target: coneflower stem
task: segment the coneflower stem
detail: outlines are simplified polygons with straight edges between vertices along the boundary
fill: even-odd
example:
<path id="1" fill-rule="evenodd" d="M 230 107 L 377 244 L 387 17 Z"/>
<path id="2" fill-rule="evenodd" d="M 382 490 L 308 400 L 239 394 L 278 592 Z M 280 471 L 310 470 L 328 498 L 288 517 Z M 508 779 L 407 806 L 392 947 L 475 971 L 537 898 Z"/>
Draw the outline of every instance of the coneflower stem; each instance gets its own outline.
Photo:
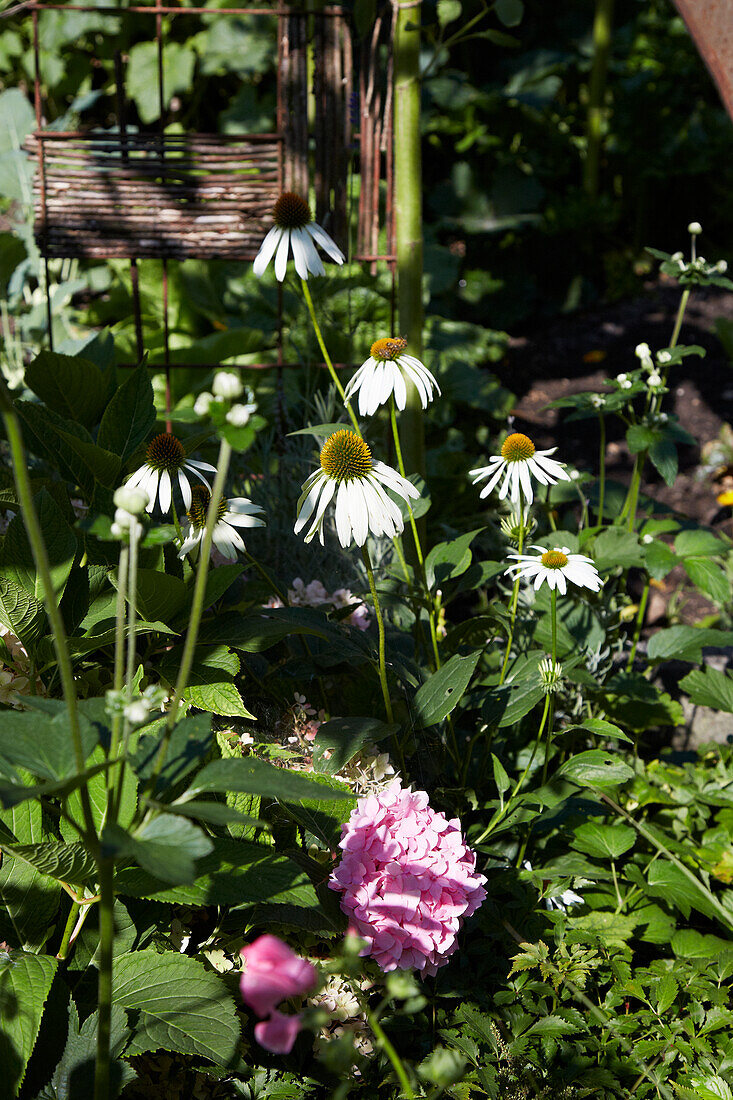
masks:
<path id="1" fill-rule="evenodd" d="M 514 582 L 510 607 L 510 622 L 509 631 L 502 668 L 499 681 L 499 687 L 503 684 L 506 674 L 512 645 L 518 600 L 520 581 L 520 577 L 518 573 Z M 524 513 L 520 510 L 520 520 L 518 530 L 518 537 L 517 542 L 518 554 L 522 554 L 524 531 Z"/>
<path id="2" fill-rule="evenodd" d="M 599 451 L 599 488 L 598 521 L 599 525 L 603 525 L 604 519 L 605 487 L 606 477 L 606 431 L 605 420 L 603 414 L 599 413 L 600 440 Z"/>
<path id="3" fill-rule="evenodd" d="M 554 714 L 554 690 L 556 686 L 554 679 L 557 663 L 557 588 L 552 588 L 551 593 L 551 626 L 552 630 L 551 653 L 553 682 L 552 687 L 548 694 L 549 704 L 547 715 L 547 732 L 545 746 L 545 754 L 542 777 L 542 787 L 546 782 L 549 760 L 550 743 L 552 735 Z"/>
<path id="4" fill-rule="evenodd" d="M 339 394 L 348 412 L 356 433 L 361 437 L 362 433 L 353 410 L 345 397 L 345 392 L 328 352 L 318 323 L 312 298 L 307 281 L 301 278 L 302 288 L 317 340 L 326 365 Z"/>
<path id="5" fill-rule="evenodd" d="M 142 532 L 142 524 L 136 518 L 130 526 L 129 541 L 129 564 L 127 580 L 127 649 L 125 699 L 126 706 L 132 702 L 132 687 L 136 670 L 136 619 L 137 579 L 139 539 Z M 130 719 L 124 715 L 122 738 L 122 756 L 117 778 L 113 821 L 117 820 L 121 806 L 125 767 L 125 760 L 131 729 Z"/>
<path id="6" fill-rule="evenodd" d="M 124 684 L 126 617 L 126 590 L 128 577 L 129 550 L 126 542 L 121 543 L 117 575 L 117 586 L 114 669 L 114 690 L 119 700 Z M 122 713 L 116 708 L 113 716 L 109 755 L 110 760 L 115 760 L 118 754 L 122 724 Z M 105 820 L 110 820 L 114 807 L 114 768 L 107 772 L 107 796 Z"/>
<path id="7" fill-rule="evenodd" d="M 378 636 L 379 676 L 388 724 L 394 724 L 394 719 L 391 701 L 389 694 L 386 671 L 385 644 L 385 633 L 382 612 L 376 588 L 371 560 L 366 543 L 362 548 L 362 555 L 368 578 L 370 590 L 375 610 L 375 615 L 377 620 Z"/>
<path id="8" fill-rule="evenodd" d="M 109 1100 L 110 1050 L 114 927 L 114 858 L 101 858 L 98 871 L 100 889 L 99 912 L 99 965 L 98 988 L 98 1018 L 94 1092 L 94 1100 Z"/>

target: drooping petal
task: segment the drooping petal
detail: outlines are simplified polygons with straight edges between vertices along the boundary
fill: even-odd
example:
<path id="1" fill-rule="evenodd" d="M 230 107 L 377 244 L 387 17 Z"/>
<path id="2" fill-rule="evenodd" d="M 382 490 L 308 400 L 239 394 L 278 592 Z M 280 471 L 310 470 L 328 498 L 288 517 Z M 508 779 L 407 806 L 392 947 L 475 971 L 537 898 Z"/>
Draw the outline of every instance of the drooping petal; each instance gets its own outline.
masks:
<path id="1" fill-rule="evenodd" d="M 297 274 L 303 279 L 308 279 L 308 264 L 306 256 L 306 251 L 302 238 L 304 231 L 300 229 L 294 229 L 291 233 L 291 240 L 294 262 Z"/>
<path id="2" fill-rule="evenodd" d="M 278 246 L 275 261 L 275 274 L 278 281 L 282 282 L 285 278 L 287 267 L 287 262 L 290 245 L 291 230 L 282 230 L 282 236 Z"/>
<path id="3" fill-rule="evenodd" d="M 336 244 L 324 229 L 316 223 L 307 224 L 306 228 L 313 238 L 331 257 L 334 261 L 340 265 L 344 262 L 345 258 L 343 254 Z"/>
<path id="4" fill-rule="evenodd" d="M 304 228 L 301 232 L 301 239 L 304 251 L 304 256 L 308 270 L 313 274 L 319 276 L 325 275 L 325 269 L 312 238 Z"/>
<path id="5" fill-rule="evenodd" d="M 190 508 L 192 497 L 189 482 L 183 471 L 179 469 L 178 476 L 179 485 L 186 510 Z"/>
<path id="6" fill-rule="evenodd" d="M 369 528 L 369 514 L 362 487 L 362 480 L 357 478 L 348 483 L 349 510 L 356 544 L 361 547 L 365 543 Z"/>
<path id="7" fill-rule="evenodd" d="M 265 237 L 253 264 L 253 270 L 255 275 L 259 277 L 264 273 L 274 253 L 283 230 L 278 226 L 273 226 L 268 232 Z"/>
<path id="8" fill-rule="evenodd" d="M 159 491 L 159 495 L 161 511 L 166 514 L 170 511 L 172 494 L 171 491 L 171 479 L 168 470 L 163 470 L 160 476 Z"/>
<path id="9" fill-rule="evenodd" d="M 349 508 L 348 482 L 341 482 L 339 486 L 336 501 L 335 517 L 338 537 L 342 547 L 346 548 L 350 545 L 352 532 L 352 526 Z"/>
<path id="10" fill-rule="evenodd" d="M 319 496 L 323 488 L 330 481 L 324 471 L 319 470 L 308 489 L 301 496 L 297 504 L 297 516 L 293 533 L 298 534 L 309 520 L 315 508 Z"/>

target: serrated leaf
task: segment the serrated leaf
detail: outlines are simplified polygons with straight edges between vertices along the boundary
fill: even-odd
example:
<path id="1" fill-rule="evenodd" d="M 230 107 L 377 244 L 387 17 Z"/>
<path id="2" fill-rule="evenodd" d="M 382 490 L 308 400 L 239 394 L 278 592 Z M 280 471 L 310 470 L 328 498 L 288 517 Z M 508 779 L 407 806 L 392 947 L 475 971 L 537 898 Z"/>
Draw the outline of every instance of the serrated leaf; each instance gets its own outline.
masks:
<path id="1" fill-rule="evenodd" d="M 120 456 L 123 466 L 152 429 L 156 419 L 153 391 L 146 365 L 142 364 L 134 371 L 116 391 L 104 412 L 97 437 L 97 441 L 100 446 Z"/>
<path id="2" fill-rule="evenodd" d="M 733 631 L 725 631 L 678 624 L 672 627 L 657 631 L 650 639 L 648 645 L 648 658 L 654 661 L 674 658 L 685 661 L 696 662 L 702 660 L 702 648 L 707 647 L 723 647 L 733 645 Z"/>
<path id="3" fill-rule="evenodd" d="M 192 883 L 197 874 L 197 861 L 212 853 L 214 842 L 187 818 L 164 815 L 159 815 L 139 828 L 133 835 L 115 824 L 107 825 L 102 834 L 102 846 L 104 854 L 128 856 L 134 858 L 139 865 L 151 875 L 164 882 L 176 885 Z"/>
<path id="4" fill-rule="evenodd" d="M 205 766 L 185 793 L 185 799 L 192 798 L 204 792 L 224 792 L 233 791 L 275 798 L 285 801 L 298 801 L 304 798 L 325 798 L 343 800 L 349 796 L 342 791 L 326 788 L 301 774 L 277 767 L 255 757 L 216 760 Z"/>
<path id="5" fill-rule="evenodd" d="M 15 1096 L 24 1078 L 27 1065 L 37 1038 L 45 1005 L 58 965 L 57 960 L 48 956 L 16 951 L 0 952 L 0 1034 L 3 1038 L 3 1065 L 4 1083 L 10 1087 L 8 1095 Z"/>
<path id="6" fill-rule="evenodd" d="M 77 548 L 76 537 L 50 493 L 44 489 L 34 497 L 35 510 L 47 552 L 53 590 L 51 594 L 55 600 L 60 600 L 72 567 Z M 10 523 L 2 547 L 0 562 L 4 576 L 10 581 L 20 586 L 40 603 L 45 597 L 43 585 L 35 568 L 33 555 L 23 519 L 18 514 Z"/>
<path id="7" fill-rule="evenodd" d="M 400 728 L 396 725 L 389 725 L 376 718 L 349 717 L 333 719 L 322 724 L 318 730 L 318 735 L 313 747 L 314 769 L 320 773 L 335 773 L 341 771 L 366 743 L 376 743 L 398 732 Z M 330 753 L 327 759 L 325 753 Z"/>
<path id="8" fill-rule="evenodd" d="M 534 1035 L 538 1035 L 544 1038 L 550 1038 L 573 1033 L 578 1030 L 574 1024 L 556 1015 L 548 1015 L 536 1021 L 524 1034 L 525 1036 Z"/>
<path id="9" fill-rule="evenodd" d="M 80 884 L 94 879 L 97 870 L 95 860 L 82 843 L 66 844 L 62 842 L 49 841 L 35 844 L 9 844 L 0 840 L 0 847 L 6 855 L 23 861 L 43 874 L 68 883 Z"/>
<path id="10" fill-rule="evenodd" d="M 33 710 L 11 712 L 4 714 L 0 727 L 0 757 L 19 767 L 25 768 L 33 775 L 40 779 L 63 780 L 77 773 L 76 757 L 71 727 L 65 705 L 57 701 L 51 701 L 57 704 L 57 713 L 41 716 Z M 84 761 L 88 757 L 98 740 L 98 730 L 80 713 L 78 722 Z"/>
<path id="11" fill-rule="evenodd" d="M 61 888 L 58 883 L 42 874 L 37 869 L 21 859 L 5 856 L 0 864 L 0 905 L 5 907 L 19 946 L 32 951 L 39 951 L 51 932 L 54 918 L 58 909 Z M 19 844 L 38 844 L 44 841 L 42 810 L 38 802 L 27 800 L 9 810 L 3 811 L 2 820 L 12 833 Z"/>
<path id="12" fill-rule="evenodd" d="M 679 987 L 677 982 L 671 973 L 667 973 L 659 979 L 655 990 L 657 1011 L 660 1015 L 667 1011 L 674 1003 L 677 997 Z"/>
<path id="13" fill-rule="evenodd" d="M 113 976 L 113 1003 L 135 1014 L 135 1027 L 133 1039 L 127 1053 L 164 1049 L 205 1058 L 225 1068 L 234 1060 L 240 1036 L 240 1028 L 234 1004 L 223 981 L 196 960 L 175 952 L 158 953 L 154 950 L 143 950 L 116 958 Z"/>
<path id="14" fill-rule="evenodd" d="M 21 640 L 28 650 L 42 633 L 45 620 L 45 613 L 42 603 L 18 585 L 5 578 L 0 578 L 0 622 Z"/>
<path id="15" fill-rule="evenodd" d="M 455 708 L 465 692 L 476 668 L 481 655 L 479 651 L 466 656 L 458 654 L 451 657 L 438 671 L 434 673 L 420 686 L 413 699 L 416 722 L 425 727 L 431 726 L 442 720 Z"/>
<path id="16" fill-rule="evenodd" d="M 68 420 L 77 421 L 90 428 L 96 424 L 104 406 L 107 389 L 107 379 L 97 365 L 83 358 L 64 355 L 45 350 L 39 353 L 26 369 L 25 383 L 47 406 Z"/>
<path id="17" fill-rule="evenodd" d="M 692 908 L 715 920 L 719 919 L 719 915 L 702 887 L 695 884 L 686 876 L 680 868 L 668 861 L 660 860 L 649 865 L 647 876 L 648 888 L 650 893 L 665 900 L 679 910 L 687 920 Z"/>
<path id="18" fill-rule="evenodd" d="M 733 678 L 726 673 L 710 667 L 700 670 L 694 670 L 686 675 L 679 683 L 680 689 L 686 693 L 693 704 L 709 707 L 727 712 L 733 713 Z"/>
<path id="19" fill-rule="evenodd" d="M 574 831 L 572 843 L 572 847 L 593 857 L 602 858 L 617 859 L 632 847 L 636 838 L 636 833 L 634 829 L 621 823 L 607 824 L 589 822 L 577 827 Z"/>

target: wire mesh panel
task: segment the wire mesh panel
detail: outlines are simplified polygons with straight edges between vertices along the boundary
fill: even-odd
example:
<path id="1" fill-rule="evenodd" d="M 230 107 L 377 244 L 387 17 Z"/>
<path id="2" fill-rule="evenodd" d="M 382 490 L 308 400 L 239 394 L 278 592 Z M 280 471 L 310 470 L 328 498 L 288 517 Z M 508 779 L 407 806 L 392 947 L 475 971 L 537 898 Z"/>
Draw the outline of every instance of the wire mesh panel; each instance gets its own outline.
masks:
<path id="1" fill-rule="evenodd" d="M 57 133 L 45 131 L 30 140 L 43 148 L 44 181 L 38 173 L 35 180 L 36 234 L 46 257 L 253 259 L 256 254 L 280 189 L 280 139 L 275 135 L 248 136 L 205 134 L 124 133 L 104 131 Z"/>

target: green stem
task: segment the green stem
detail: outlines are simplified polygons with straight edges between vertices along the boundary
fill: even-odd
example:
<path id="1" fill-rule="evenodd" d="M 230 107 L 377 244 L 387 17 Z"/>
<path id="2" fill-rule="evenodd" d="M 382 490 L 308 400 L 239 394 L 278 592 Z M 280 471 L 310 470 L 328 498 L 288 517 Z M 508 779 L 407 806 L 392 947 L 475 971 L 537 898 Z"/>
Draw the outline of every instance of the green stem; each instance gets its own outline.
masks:
<path id="1" fill-rule="evenodd" d="M 669 346 L 671 348 L 676 347 L 684 317 L 691 293 L 691 287 L 686 287 L 683 291 L 678 308 L 672 335 Z"/>
<path id="2" fill-rule="evenodd" d="M 441 662 L 438 643 L 435 609 L 435 604 L 430 591 L 422 548 L 417 526 L 410 501 L 406 500 L 407 508 L 423 587 L 427 603 L 433 655 L 436 670 L 441 667 Z M 407 478 L 403 459 L 396 414 L 394 399 L 391 395 L 389 405 L 392 430 L 399 470 L 403 478 Z"/>
<path id="3" fill-rule="evenodd" d="M 583 188 L 592 200 L 598 196 L 602 141 L 604 97 L 608 64 L 612 41 L 612 32 L 613 0 L 596 0 L 596 5 L 592 36 L 593 46 L 593 58 L 588 91 L 587 134 L 587 143 L 583 174 Z"/>
<path id="4" fill-rule="evenodd" d="M 402 1062 L 393 1045 L 382 1028 L 376 1015 L 367 1008 L 366 1013 L 368 1023 L 380 1047 L 387 1056 L 392 1065 L 400 1084 L 403 1096 L 410 1100 L 415 1100 L 415 1095 Z"/>
<path id="5" fill-rule="evenodd" d="M 136 670 L 136 606 L 139 539 L 142 532 L 142 526 L 137 520 L 130 526 L 127 586 L 127 653 L 125 683 L 126 706 L 132 702 L 132 686 Z M 115 796 L 112 821 L 117 821 L 122 800 L 127 751 L 131 729 L 130 719 L 125 716 L 123 720 L 122 745 L 122 757 L 115 781 Z M 117 650 L 114 658 L 117 660 Z"/>
<path id="6" fill-rule="evenodd" d="M 500 687 L 503 683 L 506 675 L 513 639 L 520 583 L 520 578 L 518 574 L 514 581 L 510 609 L 510 623 L 505 652 L 499 682 Z M 520 495 L 520 510 L 519 514 L 520 518 L 517 550 L 520 555 L 522 554 L 524 531 L 524 513 L 521 507 L 522 503 L 522 499 Z"/>
<path id="7" fill-rule="evenodd" d="M 639 606 L 631 649 L 627 663 L 627 671 L 631 671 L 636 655 L 637 648 L 643 623 L 650 591 L 650 578 L 647 577 L 640 601 Z"/>
<path id="8" fill-rule="evenodd" d="M 18 497 L 33 556 L 34 564 L 43 588 L 43 600 L 53 636 L 56 657 L 69 719 L 77 772 L 82 773 L 86 765 L 80 729 L 77 699 L 65 628 L 54 589 L 48 557 L 34 502 L 19 420 L 4 380 L 0 377 L 0 406 L 10 449 Z M 83 784 L 79 790 L 86 831 L 90 844 L 96 844 L 96 832 L 87 788 Z"/>
<path id="9" fill-rule="evenodd" d="M 222 437 L 217 462 L 217 470 L 212 488 L 196 577 L 188 628 L 174 693 L 168 713 L 167 720 L 154 768 L 146 787 L 146 794 L 152 793 L 163 766 L 172 734 L 177 721 L 181 704 L 193 663 L 201 618 L 203 613 L 207 579 L 213 536 L 232 451 L 228 442 Z"/>
<path id="10" fill-rule="evenodd" d="M 557 661 L 557 588 L 552 588 L 551 593 L 551 619 L 552 635 L 551 646 L 552 674 L 554 678 Z M 550 702 L 548 710 L 547 733 L 545 744 L 545 754 L 542 777 L 542 787 L 546 783 L 554 714 L 554 689 L 548 695 Z"/>
<path id="11" fill-rule="evenodd" d="M 71 936 L 72 932 L 81 908 L 80 903 L 72 902 L 64 930 L 61 943 L 56 958 L 61 961 L 67 958 Z"/>
<path id="12" fill-rule="evenodd" d="M 598 521 L 601 526 L 604 521 L 604 512 L 606 477 L 606 432 L 605 419 L 602 413 L 599 413 L 600 439 L 599 470 L 599 490 Z"/>
<path id="13" fill-rule="evenodd" d="M 110 1048 L 114 922 L 113 910 L 114 906 L 114 860 L 110 858 L 101 858 L 98 865 L 99 869 L 100 894 L 99 909 L 99 935 L 98 1024 L 95 1071 L 94 1100 L 109 1100 Z"/>
<path id="14" fill-rule="evenodd" d="M 395 1 L 393 59 L 394 119 L 395 224 L 398 286 L 398 311 L 400 332 L 407 340 L 412 353 L 420 359 L 422 352 L 423 318 L 422 281 L 423 263 L 420 49 L 421 43 L 421 4 L 418 0 Z M 423 415 L 419 395 L 413 383 L 407 385 L 407 403 L 403 414 L 406 463 L 411 471 L 425 475 L 425 449 Z"/>
<path id="15" fill-rule="evenodd" d="M 362 433 L 356 417 L 350 404 L 346 401 L 345 392 L 328 352 L 318 323 L 312 298 L 307 280 L 301 279 L 302 287 L 307 306 L 318 343 L 331 377 L 348 412 L 356 434 L 361 437 Z"/>
<path id="16" fill-rule="evenodd" d="M 371 560 L 366 543 L 362 548 L 362 555 L 368 578 L 370 590 L 374 606 L 378 629 L 379 675 L 388 724 L 394 724 L 394 719 L 391 701 L 389 694 L 386 671 L 385 648 L 385 633 L 382 612 L 376 588 Z"/>

